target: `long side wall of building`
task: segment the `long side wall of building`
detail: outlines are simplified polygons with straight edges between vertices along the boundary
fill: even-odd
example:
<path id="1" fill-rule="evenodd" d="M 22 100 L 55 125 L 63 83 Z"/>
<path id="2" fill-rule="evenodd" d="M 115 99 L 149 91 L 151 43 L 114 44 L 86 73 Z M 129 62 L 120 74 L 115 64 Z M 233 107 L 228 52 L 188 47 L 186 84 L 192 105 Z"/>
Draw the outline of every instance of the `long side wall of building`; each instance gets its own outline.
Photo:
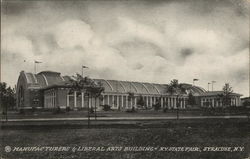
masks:
<path id="1" fill-rule="evenodd" d="M 57 88 L 59 89 L 51 89 L 44 91 L 44 108 L 66 107 L 77 108 L 83 108 L 92 107 L 97 106 L 95 107 L 100 107 L 104 105 L 108 105 L 113 109 L 128 109 L 133 107 L 137 108 L 139 100 L 143 100 L 144 106 L 144 107 L 151 108 L 156 104 L 159 103 L 162 108 L 167 108 L 169 109 L 176 108 L 185 109 L 187 104 L 187 97 L 185 96 L 180 97 L 176 96 L 151 95 L 138 95 L 134 95 L 134 97 L 130 97 L 129 94 L 122 93 L 120 94 L 109 93 L 105 93 L 99 97 L 95 98 L 96 97 L 92 97 L 85 93 L 81 92 L 71 92 L 70 94 L 68 89 L 61 88 Z"/>
<path id="2" fill-rule="evenodd" d="M 211 96 L 213 97 L 201 97 L 200 99 L 200 103 L 201 107 L 222 107 L 223 105 L 222 98 L 215 97 Z M 235 97 L 231 97 L 229 98 L 230 102 L 230 106 L 241 106 L 241 101 L 239 96 L 233 96 Z"/>

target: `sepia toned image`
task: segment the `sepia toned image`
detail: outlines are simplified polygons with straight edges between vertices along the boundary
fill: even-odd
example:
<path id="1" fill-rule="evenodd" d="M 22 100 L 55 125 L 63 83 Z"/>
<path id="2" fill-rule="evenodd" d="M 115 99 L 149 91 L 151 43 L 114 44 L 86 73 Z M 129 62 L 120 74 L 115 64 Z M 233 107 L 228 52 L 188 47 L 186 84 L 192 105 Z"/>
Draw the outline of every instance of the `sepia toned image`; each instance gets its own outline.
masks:
<path id="1" fill-rule="evenodd" d="M 246 159 L 250 158 L 250 129 L 249 32 L 249 0 L 105 0 L 1 0 L 1 9 L 0 116 L 0 159 L 10 159 L 43 158 L 48 159 L 91 158 L 108 159 L 156 159 Z"/>

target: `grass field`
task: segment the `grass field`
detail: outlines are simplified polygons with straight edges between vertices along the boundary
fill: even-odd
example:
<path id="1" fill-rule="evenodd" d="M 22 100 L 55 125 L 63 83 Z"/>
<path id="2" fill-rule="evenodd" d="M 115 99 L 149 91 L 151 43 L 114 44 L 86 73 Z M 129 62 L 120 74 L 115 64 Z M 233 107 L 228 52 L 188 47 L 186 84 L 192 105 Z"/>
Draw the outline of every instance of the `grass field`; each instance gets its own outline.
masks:
<path id="1" fill-rule="evenodd" d="M 88 115 L 87 111 L 75 111 L 65 112 L 54 114 L 53 112 L 49 111 L 45 112 L 41 111 L 34 112 L 30 112 L 23 114 L 21 114 L 15 111 L 12 111 L 8 112 L 8 118 L 11 119 L 24 119 L 45 118 L 70 118 L 87 117 Z M 117 111 L 97 111 L 97 117 L 148 117 L 174 117 L 178 114 L 176 110 L 168 110 L 167 112 L 163 112 L 162 110 L 157 111 L 151 110 L 138 110 L 138 111 L 134 113 L 130 113 L 122 111 L 119 111 L 115 110 Z M 182 116 L 204 116 L 231 115 L 247 115 L 247 113 L 243 111 L 233 112 L 225 112 L 210 114 L 206 112 L 199 110 L 179 110 L 179 115 Z M 7 116 L 0 114 L 0 118 L 4 120 Z M 94 116 L 94 113 L 89 115 Z"/>
<path id="2" fill-rule="evenodd" d="M 73 158 L 93 158 L 108 159 L 113 158 L 117 159 L 128 158 L 136 159 L 141 158 L 151 158 L 168 158 L 172 159 L 176 158 L 183 159 L 208 158 L 217 159 L 241 159 L 250 157 L 250 124 L 246 121 L 213 120 L 209 120 L 206 122 L 187 122 L 169 121 L 159 127 L 155 126 L 156 125 L 142 128 L 119 127 L 119 128 L 112 127 L 86 129 L 86 128 L 73 129 L 71 128 L 50 128 L 50 129 L 43 127 L 38 128 L 14 129 L 3 129 L 0 134 L 1 140 L 1 150 L 2 158 L 10 159 L 19 158 L 27 159 L 44 158 L 48 159 Z M 208 146 L 233 146 L 243 146 L 245 151 L 239 152 L 160 152 L 156 151 L 150 152 L 74 152 L 71 151 L 67 152 L 9 152 L 11 153 L 4 152 L 4 147 L 7 145 L 12 146 L 68 146 L 72 147 L 77 146 L 102 146 L 106 147 L 111 146 L 150 146 L 157 147 L 162 146 L 166 147 L 171 146 L 203 147 Z"/>

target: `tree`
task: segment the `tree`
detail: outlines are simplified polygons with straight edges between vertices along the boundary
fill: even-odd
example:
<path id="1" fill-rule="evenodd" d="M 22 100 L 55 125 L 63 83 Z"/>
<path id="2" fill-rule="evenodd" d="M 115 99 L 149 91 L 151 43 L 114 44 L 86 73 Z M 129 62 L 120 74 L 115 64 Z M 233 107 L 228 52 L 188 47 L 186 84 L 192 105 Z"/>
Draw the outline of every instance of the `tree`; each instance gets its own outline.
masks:
<path id="1" fill-rule="evenodd" d="M 4 114 L 6 118 L 6 122 L 8 118 L 7 117 L 7 113 L 8 109 L 13 109 L 13 108 L 15 104 L 15 90 L 10 87 L 11 86 L 7 87 L 7 84 L 4 82 L 0 82 L 0 106 L 2 110 L 3 116 Z"/>
<path id="2" fill-rule="evenodd" d="M 99 83 L 87 77 L 82 77 L 81 75 L 77 74 L 76 80 L 72 80 L 70 81 L 71 87 L 70 91 L 75 91 L 79 93 L 84 92 L 88 94 L 88 102 L 90 98 L 91 100 L 91 108 L 89 108 L 89 103 L 88 106 L 88 126 L 90 123 L 90 116 L 89 114 L 92 109 L 93 111 L 92 102 L 92 97 L 94 97 L 95 101 L 95 120 L 96 118 L 96 99 L 101 96 L 101 95 L 104 90 L 104 88 L 100 82 Z"/>
<path id="3" fill-rule="evenodd" d="M 184 96 L 182 95 L 186 93 L 186 89 L 184 88 L 182 84 L 179 84 L 177 79 L 173 79 L 170 83 L 167 89 L 167 93 L 170 93 L 172 95 L 177 95 L 177 102 L 176 106 L 177 104 L 176 114 L 177 112 L 176 116 L 177 114 L 177 119 L 179 119 L 179 111 L 180 101 L 180 97 Z"/>
<path id="4" fill-rule="evenodd" d="M 7 88 L 7 84 L 4 82 L 0 82 L 0 104 L 1 108 L 5 114 L 6 112 L 6 110 L 9 109 L 13 109 L 13 108 L 15 105 L 15 90 L 13 89 L 9 86 Z"/>
<path id="5" fill-rule="evenodd" d="M 176 95 L 181 94 L 185 94 L 186 93 L 186 89 L 184 88 L 182 84 L 179 84 L 177 79 L 173 79 L 170 83 L 167 89 L 167 93 L 170 93 L 171 95 L 178 94 Z"/>
<path id="6" fill-rule="evenodd" d="M 231 102 L 231 98 L 230 97 L 233 92 L 233 90 L 231 86 L 230 87 L 229 83 L 225 83 L 225 86 L 224 84 L 222 91 L 223 89 L 223 93 L 222 93 L 218 95 L 221 100 L 222 98 L 222 105 L 225 106 L 230 106 Z"/>
<path id="7" fill-rule="evenodd" d="M 250 106 L 250 100 L 246 100 L 241 104 L 246 107 L 246 106 Z"/>
<path id="8" fill-rule="evenodd" d="M 145 106 L 145 102 L 142 96 L 140 95 L 138 99 L 137 104 L 138 105 L 142 107 L 145 107 L 147 110 L 147 107 Z"/>
<path id="9" fill-rule="evenodd" d="M 155 104 L 153 106 L 155 111 L 156 110 L 157 111 L 161 109 L 160 99 L 157 99 Z"/>

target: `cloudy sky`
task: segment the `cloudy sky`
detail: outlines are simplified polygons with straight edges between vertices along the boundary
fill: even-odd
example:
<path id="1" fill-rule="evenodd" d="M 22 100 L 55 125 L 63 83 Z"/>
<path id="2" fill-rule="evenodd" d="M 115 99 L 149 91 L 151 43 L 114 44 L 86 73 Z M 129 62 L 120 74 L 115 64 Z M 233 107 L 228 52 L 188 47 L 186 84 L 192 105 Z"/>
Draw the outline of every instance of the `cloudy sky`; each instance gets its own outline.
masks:
<path id="1" fill-rule="evenodd" d="M 166 1 L 130 0 L 61 1 L 3 1 L 2 10 L 1 38 L 2 42 L 1 54 L 2 60 L 2 80 L 13 86 L 16 82 L 20 71 L 34 72 L 34 59 L 44 62 L 38 66 L 38 71 L 47 70 L 59 71 L 64 75 L 73 75 L 81 72 L 81 65 L 85 65 L 90 68 L 85 70 L 85 74 L 93 78 L 99 78 L 164 83 L 169 83 L 172 78 L 184 83 L 192 83 L 193 78 L 198 78 L 197 85 L 207 89 L 207 83 L 215 80 L 214 90 L 221 90 L 224 83 L 228 82 L 232 85 L 234 92 L 239 92 L 245 96 L 249 96 L 249 66 L 249 3 L 245 0 L 170 0 Z"/>

